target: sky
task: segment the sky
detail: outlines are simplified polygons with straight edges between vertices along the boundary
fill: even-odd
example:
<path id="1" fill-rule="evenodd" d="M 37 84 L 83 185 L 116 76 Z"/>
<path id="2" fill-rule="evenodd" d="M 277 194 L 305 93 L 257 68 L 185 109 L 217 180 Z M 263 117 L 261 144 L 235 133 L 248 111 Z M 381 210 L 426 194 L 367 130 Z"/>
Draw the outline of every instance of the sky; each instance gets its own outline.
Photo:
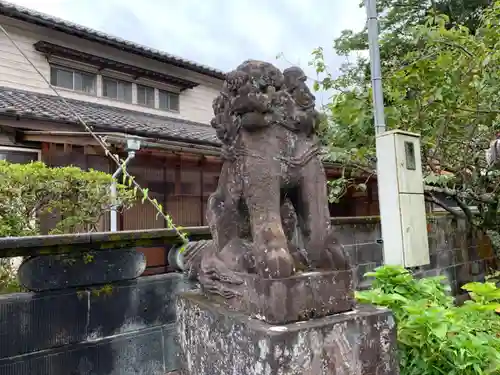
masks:
<path id="1" fill-rule="evenodd" d="M 282 68 L 292 65 L 300 65 L 312 79 L 316 77 L 314 70 L 308 66 L 313 49 L 320 46 L 324 48 L 328 66 L 334 73 L 345 59 L 333 53 L 333 40 L 345 29 L 361 30 L 367 20 L 363 9 L 359 7 L 360 0 L 140 0 L 9 0 L 14 3 L 46 13 L 138 43 L 207 65 L 227 72 L 248 58 L 268 61 Z M 284 56 L 277 60 L 279 53 Z"/>

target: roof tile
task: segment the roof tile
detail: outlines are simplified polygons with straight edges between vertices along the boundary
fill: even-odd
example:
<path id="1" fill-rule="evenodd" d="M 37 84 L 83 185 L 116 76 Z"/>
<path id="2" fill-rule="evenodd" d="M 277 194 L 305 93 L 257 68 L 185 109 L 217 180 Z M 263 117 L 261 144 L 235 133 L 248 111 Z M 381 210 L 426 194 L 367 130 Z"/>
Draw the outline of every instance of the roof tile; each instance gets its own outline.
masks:
<path id="1" fill-rule="evenodd" d="M 77 115 L 90 126 L 103 129 L 143 136 L 165 139 L 173 139 L 205 144 L 220 145 L 214 130 L 211 126 L 195 122 L 164 116 L 149 115 L 142 112 L 129 110 L 98 104 L 65 98 L 66 102 Z M 16 116 L 75 124 L 79 123 L 78 119 L 62 100 L 58 96 L 37 93 L 9 88 L 0 87 L 0 115 Z"/>
<path id="2" fill-rule="evenodd" d="M 16 18 L 30 23 L 39 24 L 55 28 L 59 31 L 78 36 L 100 43 L 104 43 L 124 50 L 151 58 L 220 79 L 224 79 L 225 73 L 220 70 L 186 59 L 152 48 L 114 36 L 46 14 L 2 0 L 0 0 L 0 14 L 9 17 Z"/>

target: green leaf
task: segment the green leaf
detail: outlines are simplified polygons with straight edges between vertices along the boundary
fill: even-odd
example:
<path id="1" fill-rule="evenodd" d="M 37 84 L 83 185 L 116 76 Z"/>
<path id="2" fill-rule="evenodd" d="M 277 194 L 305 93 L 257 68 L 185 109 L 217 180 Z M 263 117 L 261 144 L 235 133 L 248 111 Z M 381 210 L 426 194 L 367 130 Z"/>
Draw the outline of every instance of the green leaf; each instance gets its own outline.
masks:
<path id="1" fill-rule="evenodd" d="M 407 270 L 402 267 L 392 266 L 383 266 L 367 274 L 375 278 L 370 289 L 354 293 L 359 302 L 390 308 L 397 324 L 398 355 L 402 375 L 430 374 L 454 374 L 459 375 L 496 374 L 500 363 L 500 321 L 489 303 L 482 301 L 470 302 L 457 307 L 446 293 L 440 277 L 417 279 Z M 464 288 L 491 293 L 496 289 L 489 283 L 470 283 Z"/>
<path id="2" fill-rule="evenodd" d="M 142 203 L 143 203 L 147 200 L 149 196 L 148 197 L 149 190 L 148 188 L 144 188 L 142 191 L 143 195 L 142 199 Z"/>
<path id="3" fill-rule="evenodd" d="M 62 217 L 57 223 L 52 233 L 70 233 L 95 230 L 103 214 L 109 211 L 113 205 L 109 189 L 113 181 L 112 177 L 105 173 L 94 170 L 83 171 L 76 167 L 69 167 L 51 168 L 40 162 L 25 164 L 16 164 L 0 160 L 0 236 L 19 236 L 40 234 L 40 216 L 49 213 L 56 213 Z M 123 185 L 117 184 L 117 199 L 124 209 L 130 207 L 134 201 L 134 193 Z"/>

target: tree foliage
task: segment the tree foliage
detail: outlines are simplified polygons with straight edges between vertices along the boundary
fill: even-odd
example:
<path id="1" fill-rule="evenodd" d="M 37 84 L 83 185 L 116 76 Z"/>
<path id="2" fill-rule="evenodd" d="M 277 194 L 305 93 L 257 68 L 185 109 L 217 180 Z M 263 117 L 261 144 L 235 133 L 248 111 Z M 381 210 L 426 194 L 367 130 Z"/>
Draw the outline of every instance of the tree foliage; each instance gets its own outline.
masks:
<path id="1" fill-rule="evenodd" d="M 111 176 L 103 172 L 92 170 L 84 171 L 76 167 L 67 167 L 51 168 L 40 162 L 36 162 L 29 164 L 18 164 L 0 161 L 0 237 L 36 235 L 41 235 L 41 220 L 55 214 L 59 220 L 51 233 L 56 234 L 93 231 L 104 214 L 110 211 L 114 204 L 120 205 L 120 209 L 125 209 L 134 203 L 136 192 L 122 184 L 117 184 L 117 200 L 113 203 L 110 193 L 110 186 L 113 180 Z M 22 290 L 17 280 L 16 271 L 9 258 L 0 260 L 0 294 L 17 292 Z"/>
<path id="2" fill-rule="evenodd" d="M 382 62 L 385 103 L 385 116 L 388 129 L 401 129 L 422 134 L 422 151 L 426 198 L 448 210 L 445 200 L 451 199 L 463 210 L 449 210 L 455 214 L 465 217 L 473 224 L 486 229 L 497 229 L 500 224 L 497 213 L 500 200 L 500 173 L 496 167 L 486 165 L 485 153 L 500 127 L 500 32 L 500 2 L 478 1 L 463 2 L 453 1 L 379 1 L 379 7 L 383 10 L 381 48 L 383 56 Z M 347 171 L 362 171 L 370 176 L 375 170 L 375 145 L 370 78 L 366 71 L 367 59 L 362 57 L 344 64 L 338 77 L 334 78 L 325 63 L 322 48 L 313 51 L 313 65 L 321 76 L 316 85 L 317 89 L 333 89 L 335 93 L 325 109 L 328 118 L 323 127 L 323 142 L 330 150 L 328 158 L 345 164 Z M 344 32 L 342 37 L 336 41 L 337 52 L 346 53 L 367 47 L 363 33 Z M 462 13 L 453 11 L 458 3 L 466 4 Z M 470 205 L 478 207 L 479 213 L 471 212 Z"/>
<path id="3" fill-rule="evenodd" d="M 445 27 L 449 29 L 458 25 L 466 27 L 473 35 L 480 25 L 483 11 L 492 6 L 493 0 L 377 0 L 377 7 L 379 14 L 379 26 L 383 42 L 381 46 L 381 57 L 384 61 L 396 55 L 401 56 L 411 50 L 413 43 L 412 28 L 419 25 L 424 25 L 430 17 L 446 16 L 447 20 Z M 359 51 L 368 50 L 367 28 L 359 32 L 348 30 L 343 31 L 341 35 L 334 43 L 334 47 L 339 54 L 346 55 L 353 51 Z M 361 8 L 364 4 L 364 0 L 359 3 Z"/>
<path id="4" fill-rule="evenodd" d="M 51 233 L 68 233 L 80 231 L 94 231 L 103 214 L 110 211 L 113 205 L 110 194 L 110 186 L 112 182 L 112 177 L 106 173 L 94 170 L 84 171 L 76 167 L 69 167 L 51 168 L 40 162 L 36 162 L 29 164 L 15 164 L 0 160 L 0 237 L 34 235 L 41 234 L 40 221 L 44 216 L 56 213 L 61 218 Z M 135 192 L 121 184 L 117 184 L 117 198 L 121 208 L 127 208 L 134 202 Z"/>

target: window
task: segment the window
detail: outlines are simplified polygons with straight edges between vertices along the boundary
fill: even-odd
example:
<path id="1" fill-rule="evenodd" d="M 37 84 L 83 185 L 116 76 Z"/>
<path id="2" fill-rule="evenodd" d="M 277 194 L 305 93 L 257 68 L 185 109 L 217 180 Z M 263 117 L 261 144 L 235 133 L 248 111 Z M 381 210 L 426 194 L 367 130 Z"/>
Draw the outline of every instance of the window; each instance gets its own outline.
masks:
<path id="1" fill-rule="evenodd" d="M 106 77 L 103 77 L 102 82 L 103 87 L 102 88 L 102 93 L 103 97 L 119 100 L 128 103 L 132 103 L 132 83 L 120 80 L 110 78 Z"/>
<path id="2" fill-rule="evenodd" d="M 146 86 L 141 85 L 137 85 L 137 104 L 146 106 L 154 108 L 155 106 L 155 101 L 154 88 Z"/>
<path id="3" fill-rule="evenodd" d="M 15 148 L 0 146 L 0 160 L 4 160 L 10 162 L 10 163 L 27 164 L 31 162 L 38 161 L 40 158 L 40 150 L 31 149 Z"/>
<path id="4" fill-rule="evenodd" d="M 159 109 L 166 110 L 175 111 L 179 111 L 179 96 L 178 94 L 162 90 L 159 90 Z"/>
<path id="5" fill-rule="evenodd" d="M 87 73 L 71 69 L 57 67 L 51 66 L 50 80 L 52 85 L 55 86 L 72 90 L 79 91 L 91 94 L 96 94 L 96 74 Z"/>
<path id="6" fill-rule="evenodd" d="M 132 76 L 129 81 L 106 76 L 102 76 L 102 80 L 99 80 L 99 91 L 103 98 L 108 98 L 131 104 L 133 103 L 151 108 L 157 108 L 161 110 L 178 112 L 180 107 L 180 96 L 178 93 L 165 90 L 158 90 L 158 96 L 159 102 L 156 104 L 156 88 L 140 84 L 134 85 Z M 58 87 L 81 92 L 93 95 L 97 95 L 97 74 L 82 71 L 57 65 L 50 65 L 50 79 L 51 85 Z M 132 100 L 135 93 L 137 101 Z"/>

